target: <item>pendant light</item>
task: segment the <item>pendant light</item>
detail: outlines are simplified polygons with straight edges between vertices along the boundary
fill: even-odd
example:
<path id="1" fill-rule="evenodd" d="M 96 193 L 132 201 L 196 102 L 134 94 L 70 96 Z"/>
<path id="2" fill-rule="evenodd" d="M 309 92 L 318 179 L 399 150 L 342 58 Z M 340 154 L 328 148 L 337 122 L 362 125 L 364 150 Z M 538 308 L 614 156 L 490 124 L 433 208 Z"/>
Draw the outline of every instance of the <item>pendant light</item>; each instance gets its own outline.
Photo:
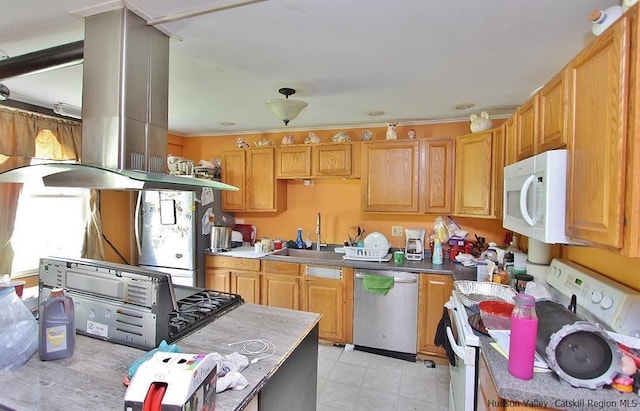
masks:
<path id="1" fill-rule="evenodd" d="M 286 127 L 290 121 L 297 117 L 304 108 L 308 106 L 308 103 L 300 100 L 289 99 L 289 97 L 297 92 L 291 88 L 280 88 L 278 92 L 286 97 L 284 98 L 270 99 L 266 100 L 265 104 L 278 118 L 284 122 Z"/>

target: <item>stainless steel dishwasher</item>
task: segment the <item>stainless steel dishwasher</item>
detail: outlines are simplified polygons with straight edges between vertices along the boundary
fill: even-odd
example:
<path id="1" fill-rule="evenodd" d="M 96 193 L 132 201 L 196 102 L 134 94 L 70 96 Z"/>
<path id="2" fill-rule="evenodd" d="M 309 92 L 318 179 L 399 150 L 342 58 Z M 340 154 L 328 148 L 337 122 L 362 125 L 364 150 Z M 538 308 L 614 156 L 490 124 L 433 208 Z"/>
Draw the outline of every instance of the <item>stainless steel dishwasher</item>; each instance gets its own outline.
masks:
<path id="1" fill-rule="evenodd" d="M 413 361 L 416 361 L 417 347 L 418 286 L 418 274 L 414 273 L 393 271 L 356 269 L 355 274 L 353 335 L 353 342 L 356 349 Z M 364 289 L 364 280 L 366 275 L 393 277 L 395 282 L 386 295 L 375 294 Z"/>

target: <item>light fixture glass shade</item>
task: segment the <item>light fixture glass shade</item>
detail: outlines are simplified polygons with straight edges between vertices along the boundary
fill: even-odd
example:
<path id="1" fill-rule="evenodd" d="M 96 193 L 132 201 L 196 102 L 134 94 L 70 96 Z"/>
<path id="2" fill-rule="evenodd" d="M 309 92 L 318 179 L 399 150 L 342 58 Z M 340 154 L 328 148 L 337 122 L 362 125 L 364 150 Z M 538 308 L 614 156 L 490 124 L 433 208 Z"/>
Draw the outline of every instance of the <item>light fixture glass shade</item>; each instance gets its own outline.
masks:
<path id="1" fill-rule="evenodd" d="M 275 99 L 270 99 L 265 102 L 266 106 L 280 119 L 287 125 L 289 121 L 290 121 L 297 117 L 304 108 L 308 106 L 308 103 L 300 100 L 290 99 L 283 99 L 277 98 Z"/>

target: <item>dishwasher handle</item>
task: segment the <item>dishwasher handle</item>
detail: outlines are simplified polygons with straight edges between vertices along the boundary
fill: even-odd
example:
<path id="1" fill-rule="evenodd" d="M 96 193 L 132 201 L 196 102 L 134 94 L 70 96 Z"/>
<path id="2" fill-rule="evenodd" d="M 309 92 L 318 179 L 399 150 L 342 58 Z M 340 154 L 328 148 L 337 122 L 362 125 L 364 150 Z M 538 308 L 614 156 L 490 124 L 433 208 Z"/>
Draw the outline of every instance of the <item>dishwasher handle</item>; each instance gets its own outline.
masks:
<path id="1" fill-rule="evenodd" d="M 397 283 L 417 283 L 417 276 L 407 277 L 395 277 L 394 275 L 394 282 Z M 356 279 L 364 279 L 365 275 L 364 273 L 356 273 L 355 275 Z M 377 274 L 372 274 L 375 275 Z"/>

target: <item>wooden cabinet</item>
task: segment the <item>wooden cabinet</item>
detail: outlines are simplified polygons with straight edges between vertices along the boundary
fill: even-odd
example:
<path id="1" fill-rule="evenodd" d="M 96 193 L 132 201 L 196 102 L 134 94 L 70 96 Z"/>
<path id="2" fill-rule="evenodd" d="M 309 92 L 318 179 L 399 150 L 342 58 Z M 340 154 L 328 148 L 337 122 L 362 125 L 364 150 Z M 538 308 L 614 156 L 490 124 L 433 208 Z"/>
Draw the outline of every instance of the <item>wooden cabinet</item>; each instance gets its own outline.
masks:
<path id="1" fill-rule="evenodd" d="M 313 169 L 312 175 L 316 177 L 347 177 L 352 175 L 352 144 L 336 143 L 334 144 L 325 144 L 314 146 L 312 151 L 313 157 L 312 165 Z"/>
<path id="2" fill-rule="evenodd" d="M 570 62 L 567 69 L 569 82 L 568 171 L 566 235 L 591 243 L 621 249 L 623 245 L 625 194 L 625 179 L 627 171 L 638 172 L 628 168 L 627 145 L 627 97 L 629 82 L 629 13 L 625 13 L 616 23 L 594 40 Z M 637 224 L 632 230 L 638 231 Z M 633 14 L 637 16 L 637 7 Z"/>
<path id="3" fill-rule="evenodd" d="M 222 153 L 222 180 L 226 183 L 239 188 L 239 191 L 231 191 L 225 190 L 221 193 L 222 209 L 229 211 L 241 211 L 245 209 L 246 205 L 246 158 L 244 150 L 234 150 Z"/>
<path id="4" fill-rule="evenodd" d="M 567 76 L 568 70 L 563 69 L 546 84 L 538 93 L 539 99 L 539 125 L 538 140 L 536 154 L 547 151 L 566 147 L 567 143 L 568 109 L 568 85 Z"/>
<path id="5" fill-rule="evenodd" d="M 276 158 L 276 178 L 307 178 L 311 176 L 311 145 L 292 145 L 290 146 L 283 146 L 277 147 L 275 152 Z"/>
<path id="6" fill-rule="evenodd" d="M 439 138 L 435 139 L 380 141 L 363 142 L 362 211 L 379 212 L 408 213 L 418 214 L 427 213 L 450 214 L 453 209 L 453 181 L 455 154 L 454 149 L 454 140 L 450 138 Z"/>
<path id="7" fill-rule="evenodd" d="M 532 156 L 538 152 L 538 107 L 539 99 L 537 94 L 521 105 L 516 112 L 517 119 L 516 122 L 517 135 L 516 142 L 516 160 L 518 161 Z"/>
<path id="8" fill-rule="evenodd" d="M 261 260 L 221 256 L 213 256 L 207 255 L 205 258 L 205 288 L 219 291 L 228 292 L 241 295 L 245 302 L 249 303 L 260 304 L 261 300 L 261 274 L 260 270 L 261 266 Z"/>
<path id="9" fill-rule="evenodd" d="M 499 128 L 503 128 L 504 137 L 505 141 L 504 160 L 504 165 L 506 166 L 512 164 L 516 162 L 516 140 L 517 136 L 516 123 L 516 114 L 514 114 Z"/>
<path id="10" fill-rule="evenodd" d="M 300 302 L 301 288 L 300 264 L 295 263 L 279 262 L 264 260 L 262 263 L 263 268 L 262 283 L 262 304 L 270 306 L 299 310 L 301 306 Z"/>
<path id="11" fill-rule="evenodd" d="M 382 212 L 419 213 L 420 158 L 420 142 L 416 140 L 396 140 L 394 141 L 375 141 L 363 143 L 363 149 L 362 206 L 362 211 Z"/>
<path id="12" fill-rule="evenodd" d="M 452 138 L 440 138 L 436 139 L 430 139 L 421 141 L 424 146 L 423 154 L 425 159 L 424 163 L 423 182 L 422 186 L 425 192 L 420 197 L 424 199 L 424 212 L 438 214 L 451 214 L 453 210 L 453 178 L 455 163 L 454 143 Z"/>
<path id="13" fill-rule="evenodd" d="M 533 411 L 554 410 L 554 408 L 549 408 L 541 407 L 521 401 L 508 401 L 500 397 L 498 392 L 492 375 L 488 367 L 484 353 L 480 352 L 478 370 L 477 410 L 480 411 Z"/>
<path id="14" fill-rule="evenodd" d="M 299 179 L 333 177 L 356 177 L 360 176 L 356 171 L 356 151 L 353 143 L 321 143 L 319 144 L 280 146 L 275 148 L 276 162 L 276 178 L 281 179 Z"/>
<path id="15" fill-rule="evenodd" d="M 442 315 L 444 305 L 450 298 L 453 287 L 453 277 L 450 275 L 428 274 L 421 274 L 419 278 L 419 295 L 418 318 L 418 353 L 441 356 L 447 356 L 443 348 L 434 344 L 435 335 L 437 327 Z"/>
<path id="16" fill-rule="evenodd" d="M 241 189 L 237 192 L 222 191 L 222 207 L 224 211 L 271 212 L 283 211 L 286 207 L 286 186 L 285 182 L 275 179 L 275 172 L 274 147 L 266 147 L 262 148 L 254 148 L 243 150 L 233 150 L 222 153 L 222 180 Z"/>
<path id="17" fill-rule="evenodd" d="M 302 310 L 323 314 L 319 326 L 319 338 L 340 343 L 352 343 L 353 291 L 353 269 L 345 267 L 320 267 L 320 270 L 342 270 L 340 279 L 325 278 L 309 275 L 309 269 L 314 270 L 319 267 L 303 265 L 304 275 L 304 286 Z"/>
<path id="18" fill-rule="evenodd" d="M 493 129 L 487 131 L 469 134 L 457 137 L 455 143 L 456 149 L 455 190 L 454 215 L 468 217 L 491 218 L 502 218 L 502 181 L 504 158 L 504 130 L 498 129 Z"/>

